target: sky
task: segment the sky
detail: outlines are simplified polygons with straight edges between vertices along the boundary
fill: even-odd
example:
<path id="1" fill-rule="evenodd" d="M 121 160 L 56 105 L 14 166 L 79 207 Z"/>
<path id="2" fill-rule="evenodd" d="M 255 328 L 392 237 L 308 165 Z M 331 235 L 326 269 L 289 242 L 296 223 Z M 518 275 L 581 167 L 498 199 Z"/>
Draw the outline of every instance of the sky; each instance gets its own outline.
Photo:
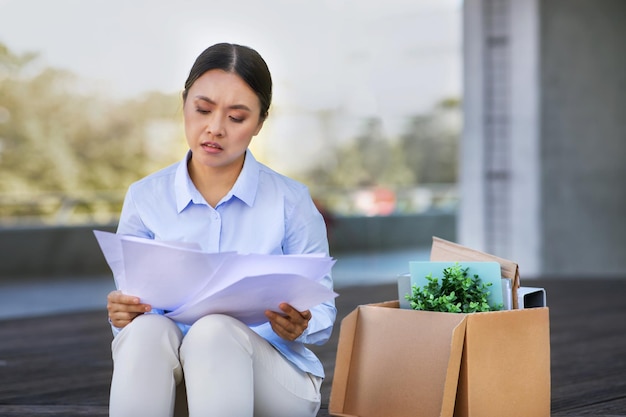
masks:
<path id="1" fill-rule="evenodd" d="M 218 42 L 231 42 L 247 45 L 257 50 L 267 62 L 274 80 L 273 112 L 276 116 L 272 122 L 273 147 L 283 149 L 276 152 L 275 160 L 285 161 L 293 143 L 306 144 L 304 151 L 319 153 L 324 145 L 321 135 L 334 141 L 353 136 L 365 117 L 380 117 L 389 135 L 398 134 L 407 116 L 426 112 L 442 99 L 461 96 L 461 0 L 262 0 L 213 1 L 204 0 L 0 0 L 0 41 L 15 53 L 38 52 L 42 64 L 70 70 L 107 92 L 120 97 L 132 97 L 147 91 L 180 92 L 195 57 L 207 47 Z M 325 112 L 333 117 L 323 126 L 318 115 Z"/>

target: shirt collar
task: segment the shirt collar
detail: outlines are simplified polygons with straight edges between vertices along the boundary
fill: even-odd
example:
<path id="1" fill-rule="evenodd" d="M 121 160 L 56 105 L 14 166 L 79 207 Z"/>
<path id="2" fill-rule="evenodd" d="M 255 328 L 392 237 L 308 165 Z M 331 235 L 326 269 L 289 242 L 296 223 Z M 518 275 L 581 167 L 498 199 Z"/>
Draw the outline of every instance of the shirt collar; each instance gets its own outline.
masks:
<path id="1" fill-rule="evenodd" d="M 232 188 L 222 201 L 226 201 L 233 197 L 236 197 L 249 206 L 253 205 L 258 187 L 260 167 L 260 163 L 256 160 L 249 149 L 246 152 L 243 168 Z M 177 209 L 180 214 L 191 202 L 198 204 L 202 203 L 206 204 L 205 200 L 196 188 L 191 179 L 189 174 L 187 165 L 188 161 L 191 157 L 191 151 L 188 151 L 184 159 L 179 162 L 175 176 L 175 189 Z"/>
<path id="2" fill-rule="evenodd" d="M 249 149 L 246 152 L 243 168 L 233 187 L 223 200 L 225 201 L 234 196 L 236 197 L 249 206 L 252 206 L 254 202 L 258 188 L 260 168 L 261 167 L 260 163 L 256 160 Z"/>
<path id="3" fill-rule="evenodd" d="M 179 163 L 176 171 L 174 183 L 176 197 L 176 201 L 178 213 L 182 212 L 194 199 L 199 193 L 193 184 L 189 175 L 187 165 L 188 161 L 191 157 L 191 151 L 189 150 L 184 158 Z"/>

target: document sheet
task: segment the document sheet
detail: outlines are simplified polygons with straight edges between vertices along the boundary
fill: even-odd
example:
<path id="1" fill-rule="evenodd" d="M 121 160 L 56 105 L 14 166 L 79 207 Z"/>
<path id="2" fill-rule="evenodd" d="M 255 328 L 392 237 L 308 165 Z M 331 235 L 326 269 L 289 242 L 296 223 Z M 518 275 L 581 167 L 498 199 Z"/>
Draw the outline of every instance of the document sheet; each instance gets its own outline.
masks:
<path id="1" fill-rule="evenodd" d="M 206 314 L 222 313 L 235 317 L 249 325 L 256 325 L 267 321 L 264 314 L 265 310 L 279 311 L 278 305 L 285 301 L 301 312 L 339 295 L 323 283 L 324 276 L 329 275 L 336 260 L 323 254 L 285 255 L 241 254 L 235 252 L 211 253 L 201 250 L 199 245 L 182 242 L 165 242 L 94 230 L 97 241 L 112 272 L 117 289 L 127 294 L 136 296 L 154 308 L 167 311 L 166 315 L 181 323 L 191 324 Z"/>

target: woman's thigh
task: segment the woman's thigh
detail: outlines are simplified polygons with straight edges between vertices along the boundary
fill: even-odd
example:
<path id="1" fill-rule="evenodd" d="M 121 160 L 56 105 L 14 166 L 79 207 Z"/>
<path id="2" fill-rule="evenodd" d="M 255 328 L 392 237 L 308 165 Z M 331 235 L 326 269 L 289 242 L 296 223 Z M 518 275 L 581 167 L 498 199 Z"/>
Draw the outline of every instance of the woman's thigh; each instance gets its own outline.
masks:
<path id="1" fill-rule="evenodd" d="M 181 353 L 190 404 L 196 402 L 191 397 L 202 398 L 198 403 L 211 400 L 218 409 L 227 405 L 220 402 L 237 402 L 241 405 L 248 403 L 255 416 L 288 417 L 315 416 L 319 408 L 321 378 L 313 377 L 299 369 L 289 361 L 268 342 L 240 321 L 226 315 L 212 315 L 205 317 L 194 324 L 183 341 Z M 206 402 L 201 408 L 206 410 L 212 406 Z M 189 384 L 203 385 L 190 387 Z"/>

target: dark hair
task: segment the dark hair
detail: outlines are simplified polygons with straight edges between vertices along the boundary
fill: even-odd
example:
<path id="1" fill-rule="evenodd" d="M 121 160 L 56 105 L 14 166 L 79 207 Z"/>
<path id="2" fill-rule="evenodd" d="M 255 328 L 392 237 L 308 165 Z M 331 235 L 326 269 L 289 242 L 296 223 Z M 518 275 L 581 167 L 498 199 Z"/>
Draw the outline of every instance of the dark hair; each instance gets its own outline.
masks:
<path id="1" fill-rule="evenodd" d="M 194 82 L 206 72 L 214 69 L 218 69 L 239 75 L 251 88 L 255 92 L 259 99 L 261 108 L 260 112 L 260 116 L 263 120 L 267 116 L 271 101 L 272 95 L 272 81 L 270 72 L 266 63 L 259 53 L 249 47 L 235 44 L 225 43 L 218 43 L 206 49 L 198 56 L 193 65 L 184 86 L 183 96 L 183 100 L 186 100 L 188 92 Z"/>

